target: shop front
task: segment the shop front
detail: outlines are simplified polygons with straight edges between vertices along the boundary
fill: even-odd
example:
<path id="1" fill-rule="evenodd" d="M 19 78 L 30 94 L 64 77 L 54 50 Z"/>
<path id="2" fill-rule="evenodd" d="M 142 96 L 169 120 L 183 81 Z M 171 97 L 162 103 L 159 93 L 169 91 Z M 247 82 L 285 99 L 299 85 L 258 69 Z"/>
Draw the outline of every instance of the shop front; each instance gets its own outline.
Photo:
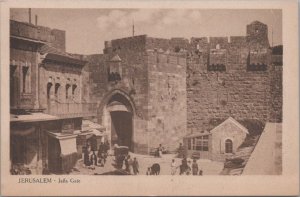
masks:
<path id="1" fill-rule="evenodd" d="M 57 117 L 41 113 L 30 113 L 32 114 L 20 115 L 12 115 L 10 123 L 10 152 L 11 170 L 11 174 L 15 175 L 20 174 L 43 174 L 44 169 L 47 165 L 46 153 L 47 135 L 44 131 L 45 125 L 50 122 L 56 122 L 56 118 Z"/>
<path id="2" fill-rule="evenodd" d="M 51 173 L 60 174 L 66 174 L 70 173 L 72 169 L 75 165 L 77 161 L 77 154 L 76 139 L 77 135 L 75 134 L 69 134 L 69 135 L 61 133 L 56 133 L 48 132 L 49 136 L 48 141 L 48 152 L 49 170 Z"/>
<path id="3" fill-rule="evenodd" d="M 78 134 L 76 141 L 77 147 L 78 156 L 79 158 L 83 157 L 82 155 L 83 151 L 87 148 L 90 148 L 91 151 L 97 151 L 99 147 L 100 144 L 105 142 L 108 138 L 106 131 L 105 133 L 105 128 L 102 126 L 89 120 L 83 120 L 82 123 L 82 128 L 80 131 L 76 131 L 76 134 Z"/>

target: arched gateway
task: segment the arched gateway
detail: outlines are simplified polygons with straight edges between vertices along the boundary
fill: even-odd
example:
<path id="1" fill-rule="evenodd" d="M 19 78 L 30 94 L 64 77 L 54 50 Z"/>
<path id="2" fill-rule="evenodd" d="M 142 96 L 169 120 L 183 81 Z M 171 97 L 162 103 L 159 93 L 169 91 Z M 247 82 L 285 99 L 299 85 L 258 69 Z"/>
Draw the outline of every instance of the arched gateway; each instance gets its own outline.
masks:
<path id="1" fill-rule="evenodd" d="M 116 90 L 109 94 L 106 98 L 103 106 L 102 117 L 102 123 L 106 128 L 109 135 L 108 137 L 111 145 L 117 144 L 121 146 L 129 146 L 130 151 L 134 151 L 134 120 L 135 112 L 133 103 L 128 95 L 122 91 Z"/>

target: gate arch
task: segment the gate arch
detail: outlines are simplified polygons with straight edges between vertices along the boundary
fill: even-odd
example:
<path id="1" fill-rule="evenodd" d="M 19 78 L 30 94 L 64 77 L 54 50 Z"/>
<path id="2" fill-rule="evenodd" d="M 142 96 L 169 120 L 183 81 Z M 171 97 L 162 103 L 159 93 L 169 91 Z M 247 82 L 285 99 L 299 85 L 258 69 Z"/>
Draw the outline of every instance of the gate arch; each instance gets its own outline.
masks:
<path id="1" fill-rule="evenodd" d="M 104 97 L 98 108 L 98 116 L 101 116 L 101 121 L 103 125 L 107 129 L 108 137 L 109 141 L 112 146 L 116 144 L 129 147 L 130 151 L 134 151 L 134 118 L 136 113 L 135 106 L 131 98 L 124 91 L 120 90 L 113 90 Z"/>

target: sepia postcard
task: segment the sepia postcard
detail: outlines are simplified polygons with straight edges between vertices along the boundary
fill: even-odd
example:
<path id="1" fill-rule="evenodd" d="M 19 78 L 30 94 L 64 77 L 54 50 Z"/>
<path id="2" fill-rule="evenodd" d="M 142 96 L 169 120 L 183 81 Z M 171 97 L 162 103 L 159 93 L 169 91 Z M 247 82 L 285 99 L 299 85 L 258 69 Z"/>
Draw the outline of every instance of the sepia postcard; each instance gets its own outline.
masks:
<path id="1" fill-rule="evenodd" d="M 153 195 L 299 195 L 299 90 L 298 33 L 298 5 L 296 0 L 278 1 L 76 1 L 14 1 L 0 1 L 1 16 L 1 194 L 5 196 L 52 196 Z"/>

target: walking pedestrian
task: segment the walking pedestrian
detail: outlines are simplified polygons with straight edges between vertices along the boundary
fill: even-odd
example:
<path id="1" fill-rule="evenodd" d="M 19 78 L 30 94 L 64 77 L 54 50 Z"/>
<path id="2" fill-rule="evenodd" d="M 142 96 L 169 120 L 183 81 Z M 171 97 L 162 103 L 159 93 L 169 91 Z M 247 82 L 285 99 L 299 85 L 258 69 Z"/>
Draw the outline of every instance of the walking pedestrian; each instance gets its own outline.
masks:
<path id="1" fill-rule="evenodd" d="M 184 150 L 182 143 L 179 144 L 178 153 L 178 158 L 183 158 L 184 156 L 184 152 L 183 154 Z"/>
<path id="2" fill-rule="evenodd" d="M 98 156 L 100 156 L 100 154 L 104 152 L 105 148 L 104 149 L 104 144 L 102 141 L 99 146 L 98 152 Z"/>
<path id="3" fill-rule="evenodd" d="M 90 166 L 90 162 L 88 149 L 86 148 L 84 151 L 84 165 L 86 166 Z"/>
<path id="4" fill-rule="evenodd" d="M 139 173 L 139 164 L 136 158 L 136 156 L 133 161 L 133 171 L 134 175 L 140 174 Z"/>
<path id="5" fill-rule="evenodd" d="M 185 157 L 182 159 L 182 164 L 180 166 L 180 175 L 184 174 L 186 171 L 188 167 L 187 160 Z"/>
<path id="6" fill-rule="evenodd" d="M 108 154 L 108 153 L 110 149 L 110 145 L 107 139 L 104 144 L 105 150 L 105 154 L 107 158 Z"/>
<path id="7" fill-rule="evenodd" d="M 172 159 L 171 168 L 171 175 L 175 175 L 176 174 L 177 166 L 175 160 L 176 159 Z"/>
<path id="8" fill-rule="evenodd" d="M 191 161 L 189 160 L 187 165 L 186 174 L 186 175 L 190 175 L 191 173 Z"/>
<path id="9" fill-rule="evenodd" d="M 95 153 L 95 152 L 94 150 L 91 156 L 91 161 L 90 162 L 92 166 L 92 168 L 96 168 L 94 167 L 97 166 L 97 157 Z"/>
<path id="10" fill-rule="evenodd" d="M 198 165 L 196 159 L 193 159 L 192 168 L 192 174 L 194 175 L 198 175 Z"/>
<path id="11" fill-rule="evenodd" d="M 133 174 L 133 161 L 131 157 L 130 156 L 129 154 L 128 156 L 128 172 L 129 174 Z"/>
<path id="12" fill-rule="evenodd" d="M 125 167 L 125 171 L 129 173 L 129 157 L 130 157 L 128 154 L 127 156 L 124 160 Z"/>
<path id="13" fill-rule="evenodd" d="M 158 157 L 162 157 L 162 154 L 163 148 L 161 144 L 159 144 L 158 151 Z"/>

